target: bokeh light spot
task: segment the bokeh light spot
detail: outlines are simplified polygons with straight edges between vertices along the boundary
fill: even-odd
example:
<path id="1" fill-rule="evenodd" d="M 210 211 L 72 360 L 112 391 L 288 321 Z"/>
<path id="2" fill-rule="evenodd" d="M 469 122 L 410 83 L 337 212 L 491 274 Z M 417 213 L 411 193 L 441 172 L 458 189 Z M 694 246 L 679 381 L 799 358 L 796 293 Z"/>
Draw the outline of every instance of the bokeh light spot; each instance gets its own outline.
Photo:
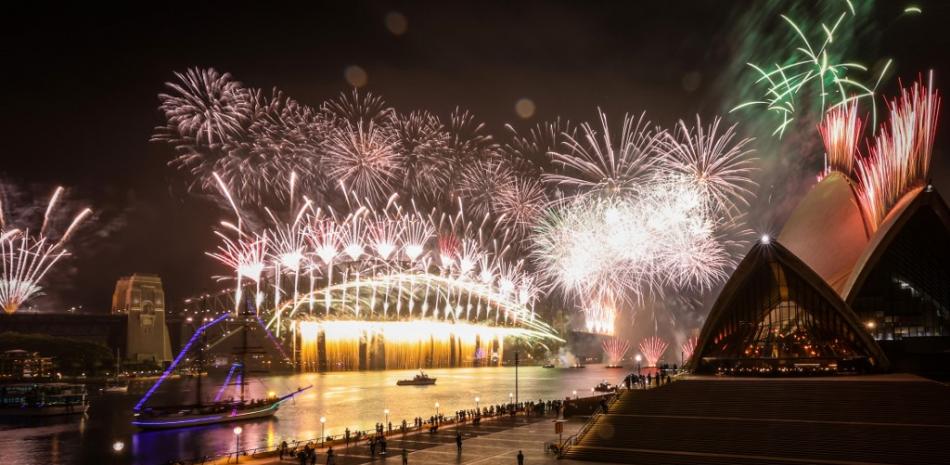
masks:
<path id="1" fill-rule="evenodd" d="M 525 98 L 521 98 L 516 102 L 515 107 L 515 111 L 518 116 L 525 119 L 530 118 L 534 115 L 536 108 L 535 103 L 531 99 Z"/>
<path id="2" fill-rule="evenodd" d="M 352 65 L 345 68 L 344 73 L 344 78 L 351 86 L 359 88 L 365 86 L 368 81 L 368 73 L 361 67 L 356 65 Z"/>

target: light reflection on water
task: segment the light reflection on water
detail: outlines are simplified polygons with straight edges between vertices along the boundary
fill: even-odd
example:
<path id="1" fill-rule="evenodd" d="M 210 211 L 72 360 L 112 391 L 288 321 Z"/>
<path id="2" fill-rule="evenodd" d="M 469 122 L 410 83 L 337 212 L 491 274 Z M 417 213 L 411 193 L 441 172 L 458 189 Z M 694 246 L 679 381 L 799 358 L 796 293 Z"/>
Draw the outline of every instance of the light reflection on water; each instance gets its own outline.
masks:
<path id="1" fill-rule="evenodd" d="M 246 388 L 249 396 L 263 397 L 269 390 L 281 394 L 313 384 L 313 388 L 282 406 L 275 419 L 241 423 L 243 432 L 239 439 L 241 448 L 275 446 L 283 440 L 316 438 L 321 435 L 319 417 L 326 416 L 326 434 L 340 435 L 344 429 L 372 429 L 376 422 L 384 422 L 384 409 L 389 409 L 394 430 L 403 418 L 411 423 L 415 416 L 428 417 L 435 414 L 435 402 L 439 402 L 441 414 L 452 415 L 456 410 L 475 408 L 475 396 L 480 397 L 480 406 L 505 403 L 514 391 L 514 369 L 510 367 L 483 367 L 476 368 L 433 369 L 426 372 L 439 379 L 435 386 L 396 386 L 396 380 L 413 377 L 414 371 L 377 371 L 297 374 L 250 379 Z M 134 386 L 128 395 L 95 395 L 88 418 L 32 420 L 29 425 L 0 425 L 0 464 L 13 463 L 27 465 L 52 464 L 115 463 L 160 464 L 172 459 L 189 458 L 235 450 L 235 439 L 231 424 L 164 431 L 139 431 L 129 424 L 131 408 L 149 384 Z M 523 367 L 519 369 L 519 391 L 521 400 L 566 398 L 575 390 L 582 396 L 590 393 L 592 387 L 602 380 L 618 382 L 627 370 L 606 369 L 601 365 L 590 365 L 583 369 L 546 369 L 539 367 Z M 153 399 L 154 404 L 189 402 L 195 398 L 194 383 L 184 380 L 171 380 L 166 383 Z M 118 458 L 111 453 L 111 446 L 117 439 L 126 443 L 126 450 Z M 222 382 L 223 375 L 206 384 L 204 394 L 206 399 L 214 396 L 214 381 Z"/>

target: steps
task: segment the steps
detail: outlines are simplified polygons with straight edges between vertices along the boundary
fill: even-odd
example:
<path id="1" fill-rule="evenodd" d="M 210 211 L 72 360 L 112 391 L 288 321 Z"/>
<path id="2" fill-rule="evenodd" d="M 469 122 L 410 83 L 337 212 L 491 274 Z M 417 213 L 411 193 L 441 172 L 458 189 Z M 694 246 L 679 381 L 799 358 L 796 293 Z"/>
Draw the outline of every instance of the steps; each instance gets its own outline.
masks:
<path id="1" fill-rule="evenodd" d="M 608 414 L 599 416 L 590 430 L 565 456 L 572 459 L 637 464 L 718 463 L 822 463 L 833 464 L 856 463 L 929 464 L 950 462 L 950 388 L 930 381 L 870 381 L 833 379 L 811 380 L 699 380 L 683 380 L 658 389 L 625 392 L 612 406 Z"/>

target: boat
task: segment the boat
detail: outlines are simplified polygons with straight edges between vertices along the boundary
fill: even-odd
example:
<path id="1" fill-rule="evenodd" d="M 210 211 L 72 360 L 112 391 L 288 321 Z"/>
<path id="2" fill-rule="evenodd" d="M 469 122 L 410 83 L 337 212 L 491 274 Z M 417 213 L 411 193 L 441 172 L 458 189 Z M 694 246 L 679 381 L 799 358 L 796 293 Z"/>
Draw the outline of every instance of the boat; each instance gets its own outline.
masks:
<path id="1" fill-rule="evenodd" d="M 103 392 L 110 393 L 127 393 L 129 386 L 129 380 L 119 380 L 119 374 L 121 369 L 120 364 L 121 359 L 119 350 L 117 348 L 116 353 L 116 359 L 115 376 L 111 379 L 107 380 L 106 384 L 102 389 Z"/>
<path id="2" fill-rule="evenodd" d="M 597 392 L 613 392 L 617 390 L 617 386 L 611 384 L 605 381 L 603 381 L 597 385 L 593 389 Z"/>
<path id="3" fill-rule="evenodd" d="M 242 421 L 271 417 L 277 412 L 281 404 L 313 386 L 303 388 L 299 388 L 295 391 L 282 397 L 270 396 L 263 399 L 246 400 L 205 403 L 188 406 L 173 406 L 148 408 L 136 413 L 132 424 L 142 429 L 168 429 Z"/>
<path id="4" fill-rule="evenodd" d="M 586 368 L 586 366 L 580 363 L 577 363 L 573 365 L 569 368 L 578 369 Z"/>
<path id="5" fill-rule="evenodd" d="M 610 369 L 622 369 L 623 367 L 623 365 L 612 364 L 608 364 L 605 368 Z"/>
<path id="6" fill-rule="evenodd" d="M 543 365 L 543 368 L 555 368 L 555 365 L 552 363 L 548 363 Z"/>
<path id="7" fill-rule="evenodd" d="M 88 410 L 89 404 L 85 385 L 68 383 L 20 383 L 0 385 L 0 416 L 49 416 L 83 414 Z"/>
<path id="8" fill-rule="evenodd" d="M 249 353 L 247 342 L 248 325 L 254 315 L 245 313 L 241 329 L 242 337 L 241 349 L 236 354 L 239 361 L 232 364 L 226 379 L 211 402 L 204 401 L 202 394 L 202 373 L 204 369 L 203 349 L 198 350 L 198 356 L 195 361 L 196 399 L 194 403 L 187 405 L 172 405 L 157 407 L 147 407 L 143 405 L 166 377 L 160 378 L 135 408 L 132 425 L 145 430 L 170 429 L 244 421 L 271 417 L 277 412 L 281 405 L 312 386 L 304 387 L 280 397 L 271 391 L 265 398 L 251 399 L 245 398 L 245 375 L 246 357 Z M 180 361 L 183 355 L 200 334 L 202 340 L 199 346 L 203 348 L 208 346 L 204 330 L 215 323 L 209 323 L 199 329 L 175 360 Z M 230 398 L 223 400 L 223 394 L 229 386 L 239 387 L 238 399 Z M 174 363 L 164 374 L 170 373 L 175 367 Z M 225 315 L 213 321 L 217 324 Z M 265 353 L 260 349 L 254 354 Z"/>
<path id="9" fill-rule="evenodd" d="M 421 373 L 416 375 L 411 379 L 398 380 L 396 384 L 399 386 L 403 386 L 410 385 L 414 386 L 429 385 L 434 385 L 436 382 L 436 378 L 429 377 L 428 375 L 423 372 L 419 372 Z"/>

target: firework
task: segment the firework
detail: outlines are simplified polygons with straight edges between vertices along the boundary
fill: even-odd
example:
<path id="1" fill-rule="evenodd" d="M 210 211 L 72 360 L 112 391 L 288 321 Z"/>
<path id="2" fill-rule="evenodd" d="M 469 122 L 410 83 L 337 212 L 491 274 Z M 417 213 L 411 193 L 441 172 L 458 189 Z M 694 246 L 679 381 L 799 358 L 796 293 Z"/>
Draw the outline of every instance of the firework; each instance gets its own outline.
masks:
<path id="1" fill-rule="evenodd" d="M 482 217 L 493 214 L 497 215 L 499 208 L 499 200 L 513 189 L 516 182 L 516 176 L 512 169 L 504 161 L 497 159 L 480 160 L 465 166 L 461 171 L 457 190 L 459 195 L 464 201 L 466 206 L 473 217 Z"/>
<path id="2" fill-rule="evenodd" d="M 58 237 L 53 231 L 51 224 L 56 213 L 57 204 L 64 190 L 62 187 L 56 187 L 47 205 L 42 223 L 36 235 L 27 228 L 8 227 L 4 207 L 0 200 L 0 304 L 8 315 L 17 311 L 21 305 L 42 291 L 41 283 L 45 277 L 56 264 L 69 253 L 66 247 L 68 241 L 76 229 L 92 212 L 87 208 L 80 211 Z"/>
<path id="3" fill-rule="evenodd" d="M 591 302 L 583 310 L 585 317 L 585 327 L 588 333 L 606 335 L 610 336 L 614 334 L 618 309 L 615 301 L 608 295 Z"/>
<path id="4" fill-rule="evenodd" d="M 750 178 L 755 160 L 748 155 L 753 151 L 747 148 L 753 139 L 745 138 L 734 142 L 736 125 L 731 126 L 719 133 L 720 118 L 715 118 L 711 124 L 705 127 L 697 115 L 695 127 L 689 128 L 683 120 L 679 121 L 673 133 L 665 133 L 666 164 L 671 172 L 682 176 L 698 188 L 704 200 L 711 203 L 708 207 L 718 212 L 724 212 L 729 215 L 737 213 L 739 209 L 736 203 L 747 204 L 747 197 L 752 195 L 751 189 L 756 185 Z"/>
<path id="5" fill-rule="evenodd" d="M 339 216 L 330 208 L 315 208 L 307 201 L 286 222 L 271 214 L 272 223 L 248 230 L 226 223 L 216 233 L 223 243 L 209 255 L 228 267 L 235 283 L 235 302 L 239 302 L 246 286 L 254 288 L 258 310 L 278 336 L 288 330 L 304 338 L 306 363 L 313 366 L 315 353 L 346 359 L 345 367 L 358 355 L 359 341 L 369 333 L 384 334 L 394 343 L 406 331 L 399 325 L 428 325 L 433 328 L 454 327 L 458 330 L 428 335 L 429 341 L 452 335 L 460 340 L 442 344 L 484 349 L 480 344 L 512 337 L 541 341 L 561 341 L 549 326 L 535 318 L 534 307 L 540 296 L 533 277 L 524 269 L 522 261 L 509 262 L 504 256 L 508 247 L 484 220 L 477 222 L 467 220 L 461 211 L 451 214 L 435 210 L 427 214 L 399 206 L 394 195 L 380 208 L 360 202 L 356 196 L 351 199 L 351 212 Z M 316 334 L 321 334 L 331 347 L 316 349 Z M 424 338 L 420 336 L 399 351 L 418 346 Z M 402 359 L 387 366 L 408 367 Z M 309 326 L 298 325 L 305 320 Z"/>
<path id="6" fill-rule="evenodd" d="M 643 340 L 639 344 L 640 350 L 646 360 L 646 367 L 653 367 L 657 366 L 657 362 L 661 359 L 668 346 L 668 343 L 658 336 L 653 336 Z"/>
<path id="7" fill-rule="evenodd" d="M 697 341 L 696 337 L 690 337 L 682 344 L 681 349 L 683 355 L 683 359 L 687 361 L 690 359 L 696 347 Z"/>
<path id="8" fill-rule="evenodd" d="M 655 156 L 660 134 L 645 117 L 645 113 L 637 117 L 633 115 L 625 115 L 618 137 L 612 137 L 606 114 L 598 110 L 599 129 L 588 123 L 581 124 L 581 136 L 579 140 L 569 135 L 565 144 L 567 152 L 553 151 L 551 155 L 555 164 L 563 167 L 567 174 L 555 173 L 543 175 L 543 179 L 549 183 L 586 192 L 617 193 L 632 189 L 640 182 L 647 178 L 658 157 Z"/>
<path id="9" fill-rule="evenodd" d="M 846 105 L 838 106 L 828 111 L 818 128 L 825 146 L 825 173 L 833 170 L 850 177 L 854 162 L 858 155 L 858 144 L 861 138 L 863 127 L 863 121 L 858 116 L 858 106 L 856 100 Z"/>
<path id="10" fill-rule="evenodd" d="M 332 131 L 328 138 L 325 160 L 329 177 L 354 190 L 359 196 L 375 201 L 386 198 L 398 181 L 398 177 L 402 171 L 402 157 L 395 149 L 395 144 L 388 132 L 371 121 L 367 123 L 359 122 L 354 125 L 348 122 L 344 126 Z"/>
<path id="11" fill-rule="evenodd" d="M 619 365 L 630 348 L 630 343 L 626 340 L 615 338 L 604 340 L 602 344 L 609 365 Z"/>
<path id="12" fill-rule="evenodd" d="M 855 19 L 855 10 L 848 1 L 848 8 L 832 17 L 832 21 L 822 21 L 814 27 L 804 27 L 785 14 L 781 15 L 782 22 L 793 32 L 795 43 L 789 44 L 790 55 L 772 61 L 769 65 L 748 64 L 758 77 L 754 84 L 765 89 L 761 98 L 742 103 L 730 111 L 734 111 L 747 107 L 764 107 L 768 112 L 778 115 L 779 122 L 773 133 L 781 135 L 802 109 L 810 106 L 800 100 L 816 95 L 819 99 L 818 106 L 822 114 L 830 106 L 847 105 L 852 102 L 867 98 L 872 104 L 872 119 L 876 120 L 876 106 L 874 96 L 876 89 L 889 67 L 890 61 L 883 67 L 875 83 L 871 84 L 862 83 L 854 74 L 868 71 L 864 65 L 843 58 L 844 51 L 835 49 L 848 43 L 839 39 L 854 33 L 847 28 Z"/>
<path id="13" fill-rule="evenodd" d="M 889 211 L 906 192 L 927 182 L 932 154 L 934 137 L 936 132 L 940 101 L 939 93 L 933 88 L 932 73 L 927 85 L 917 81 L 909 89 L 903 88 L 899 97 L 890 103 L 890 123 L 882 128 L 876 137 L 867 157 L 857 159 L 855 174 L 858 180 L 858 193 L 865 215 L 875 229 L 881 224 Z"/>

